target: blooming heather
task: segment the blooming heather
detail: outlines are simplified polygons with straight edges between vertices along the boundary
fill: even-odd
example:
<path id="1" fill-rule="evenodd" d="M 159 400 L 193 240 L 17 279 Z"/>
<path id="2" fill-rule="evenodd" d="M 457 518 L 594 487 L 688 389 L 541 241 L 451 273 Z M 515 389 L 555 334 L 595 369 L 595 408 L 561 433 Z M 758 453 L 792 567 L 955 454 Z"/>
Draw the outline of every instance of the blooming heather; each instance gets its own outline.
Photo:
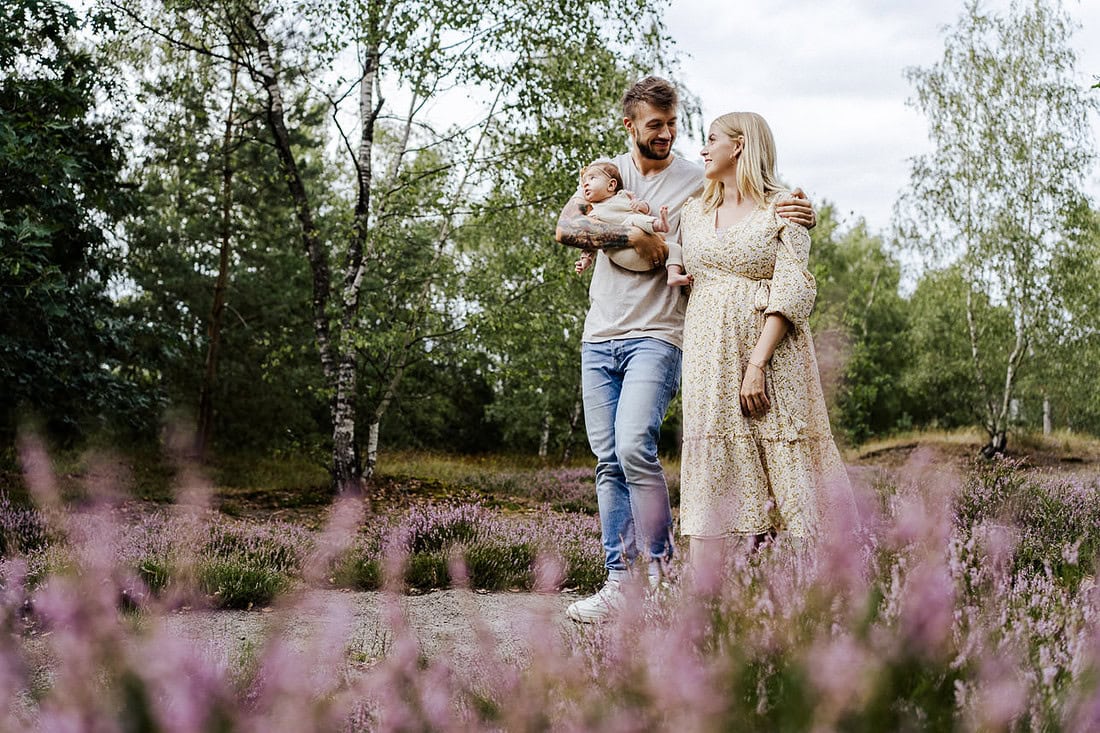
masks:
<path id="1" fill-rule="evenodd" d="M 383 517 L 359 517 L 356 507 L 338 506 L 319 534 L 282 524 L 250 524 L 204 512 L 163 512 L 125 523 L 108 505 L 63 514 L 47 494 L 42 514 L 9 512 L 6 527 L 43 527 L 42 541 L 11 545 L 0 568 L 0 730 L 326 731 L 637 730 L 1094 730 L 1100 716 L 1100 591 L 1092 578 L 1100 535 L 1098 484 L 1037 476 L 1006 462 L 972 467 L 960 475 L 942 470 L 933 456 L 917 454 L 895 479 L 880 482 L 862 503 L 862 522 L 806 548 L 782 537 L 754 552 L 747 543 L 714 567 L 673 567 L 673 585 L 655 593 L 642 581 L 627 583 L 625 603 L 615 621 L 596 627 L 564 626 L 559 614 L 523 618 L 524 661 L 507 661 L 475 618 L 476 664 L 464 665 L 446 655 L 426 656 L 393 593 L 380 593 L 388 630 L 385 654 L 364 664 L 346 649 L 355 632 L 346 594 L 310 594 L 349 555 L 374 563 L 399 589 L 415 561 L 459 587 L 492 580 L 551 590 L 565 584 L 575 563 L 590 563 L 593 575 L 602 575 L 597 518 L 587 513 L 505 513 L 477 505 L 418 506 Z M 173 589 L 195 583 L 195 570 L 215 562 L 279 573 L 297 582 L 278 599 L 276 619 L 309 618 L 305 642 L 291 646 L 280 623 L 246 655 L 180 641 L 160 621 L 180 603 Z M 143 599 L 136 621 L 121 599 L 141 586 L 139 568 L 161 562 L 173 580 Z M 48 493 L 51 478 L 36 458 L 36 484 Z"/>

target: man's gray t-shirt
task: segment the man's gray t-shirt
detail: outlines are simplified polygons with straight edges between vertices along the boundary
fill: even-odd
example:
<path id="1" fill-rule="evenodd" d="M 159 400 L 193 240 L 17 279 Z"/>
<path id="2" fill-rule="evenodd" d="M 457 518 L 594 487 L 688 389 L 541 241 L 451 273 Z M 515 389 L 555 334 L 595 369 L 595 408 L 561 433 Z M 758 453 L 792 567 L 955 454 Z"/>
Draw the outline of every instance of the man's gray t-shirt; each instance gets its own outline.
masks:
<path id="1" fill-rule="evenodd" d="M 617 266 L 601 251 L 597 256 L 589 291 L 591 304 L 586 318 L 582 340 L 586 343 L 644 337 L 656 338 L 678 347 L 682 347 L 682 334 L 686 298 L 681 287 L 668 287 L 666 268 L 656 268 L 647 272 L 636 272 Z M 667 242 L 677 242 L 679 238 L 680 211 L 687 199 L 702 192 L 703 168 L 677 157 L 661 172 L 648 176 L 641 176 L 629 152 L 613 158 L 623 180 L 623 188 L 649 203 L 652 215 L 656 215 L 661 206 L 667 206 L 671 230 L 665 236 Z"/>

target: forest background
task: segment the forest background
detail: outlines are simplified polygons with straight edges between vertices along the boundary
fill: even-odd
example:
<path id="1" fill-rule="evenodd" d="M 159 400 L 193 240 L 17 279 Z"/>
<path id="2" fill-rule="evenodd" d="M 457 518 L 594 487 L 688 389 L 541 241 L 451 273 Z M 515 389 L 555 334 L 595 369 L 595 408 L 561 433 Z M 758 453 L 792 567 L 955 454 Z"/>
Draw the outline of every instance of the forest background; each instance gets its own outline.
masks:
<path id="1" fill-rule="evenodd" d="M 622 0 L 486 3 L 473 10 L 438 1 L 335 0 L 309 4 L 117 0 L 80 11 L 49 0 L 2 0 L 0 9 L 0 244 L 0 443 L 11 466 L 18 432 L 33 427 L 64 447 L 100 443 L 156 448 L 170 423 L 194 426 L 193 453 L 215 461 L 224 456 L 310 456 L 344 486 L 372 475 L 379 448 L 529 454 L 567 463 L 586 450 L 579 380 L 579 341 L 588 282 L 571 271 L 576 252 L 555 243 L 552 228 L 584 162 L 625 147 L 617 100 L 630 81 L 653 71 L 682 84 L 684 126 L 700 126 L 699 107 L 663 23 L 664 4 Z M 946 34 L 943 60 L 909 72 L 914 105 L 928 120 L 933 151 L 911 160 L 912 176 L 886 232 L 839 215 L 821 190 L 810 265 L 820 287 L 813 328 L 836 433 L 850 446 L 904 430 L 982 426 L 991 452 L 1005 449 L 1013 430 L 1100 432 L 1100 213 L 1082 190 L 1095 162 L 1090 126 L 1100 92 L 1078 84 L 1070 20 L 1058 2 L 1032 0 L 995 15 L 970 1 Z M 481 113 L 460 127 L 425 113 L 440 96 L 458 93 Z M 662 436 L 662 451 L 678 451 L 679 404 L 672 405 Z M 903 260 L 922 264 L 914 286 L 901 288 Z"/>

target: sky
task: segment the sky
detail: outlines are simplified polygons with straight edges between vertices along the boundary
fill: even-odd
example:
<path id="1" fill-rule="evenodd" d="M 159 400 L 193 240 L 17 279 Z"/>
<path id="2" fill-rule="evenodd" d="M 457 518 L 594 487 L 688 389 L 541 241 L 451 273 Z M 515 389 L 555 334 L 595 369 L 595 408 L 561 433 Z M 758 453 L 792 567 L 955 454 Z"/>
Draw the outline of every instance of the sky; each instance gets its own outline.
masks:
<path id="1" fill-rule="evenodd" d="M 704 124 L 727 111 L 755 111 L 766 117 L 777 140 L 779 174 L 786 183 L 803 188 L 814 201 L 831 200 L 843 222 L 850 225 L 862 216 L 874 232 L 888 229 L 895 200 L 908 181 L 910 157 L 930 151 L 925 117 L 905 103 L 914 92 L 903 71 L 910 66 L 930 67 L 942 58 L 945 26 L 954 24 L 963 8 L 962 0 L 801 0 L 767 3 L 756 0 L 673 0 L 664 20 L 681 56 L 680 79 L 702 100 Z M 1071 42 L 1078 52 L 1078 82 L 1090 87 L 1100 75 L 1100 0 L 1064 0 L 1065 9 L 1080 25 Z M 688 159 L 697 160 L 700 143 L 682 128 L 676 149 Z M 1095 205 L 1100 203 L 1100 167 L 1093 167 L 1086 188 Z M 1007 0 L 987 0 L 983 6 L 994 11 L 1008 8 Z M 1100 138 L 1100 114 L 1091 118 L 1094 140 Z"/>

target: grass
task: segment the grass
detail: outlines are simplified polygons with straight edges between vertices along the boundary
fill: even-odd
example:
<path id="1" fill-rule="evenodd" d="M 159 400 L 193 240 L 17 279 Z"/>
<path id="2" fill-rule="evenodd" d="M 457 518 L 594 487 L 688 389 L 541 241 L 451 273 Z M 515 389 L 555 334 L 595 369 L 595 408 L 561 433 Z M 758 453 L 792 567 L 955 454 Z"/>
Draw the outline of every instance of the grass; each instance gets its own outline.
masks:
<path id="1" fill-rule="evenodd" d="M 1039 458 L 1040 463 L 1054 461 L 1100 461 L 1100 438 L 1087 434 L 1057 430 L 1046 436 L 1038 431 L 1011 431 L 1008 436 L 1008 455 Z M 929 445 L 940 446 L 951 446 L 966 450 L 976 456 L 980 448 L 987 443 L 987 434 L 977 426 L 952 430 L 921 430 L 909 431 L 871 440 L 855 448 L 847 449 L 845 457 L 848 461 L 867 460 L 889 451 Z"/>
<path id="2" fill-rule="evenodd" d="M 974 447 L 975 453 L 986 441 L 985 433 L 975 426 L 953 430 L 921 430 L 907 431 L 884 437 L 873 439 L 857 447 L 849 449 L 845 458 L 849 460 L 865 459 L 887 451 L 924 445 L 948 445 Z"/>
<path id="3" fill-rule="evenodd" d="M 1014 441 L 1017 450 L 1029 453 L 1043 452 L 1059 460 L 1068 462 L 1081 461 L 1100 461 L 1100 440 L 1091 435 L 1071 432 L 1067 430 L 1055 430 L 1049 435 L 1045 435 L 1040 432 L 1031 432 L 1011 435 L 1009 439 Z M 1008 449 L 1014 449 L 1011 442 Z"/>
<path id="4" fill-rule="evenodd" d="M 235 559 L 207 561 L 201 565 L 198 572 L 200 589 L 212 599 L 217 607 L 229 609 L 246 609 L 268 605 L 279 595 L 287 590 L 291 583 L 289 576 L 278 570 L 256 563 L 250 563 Z"/>

